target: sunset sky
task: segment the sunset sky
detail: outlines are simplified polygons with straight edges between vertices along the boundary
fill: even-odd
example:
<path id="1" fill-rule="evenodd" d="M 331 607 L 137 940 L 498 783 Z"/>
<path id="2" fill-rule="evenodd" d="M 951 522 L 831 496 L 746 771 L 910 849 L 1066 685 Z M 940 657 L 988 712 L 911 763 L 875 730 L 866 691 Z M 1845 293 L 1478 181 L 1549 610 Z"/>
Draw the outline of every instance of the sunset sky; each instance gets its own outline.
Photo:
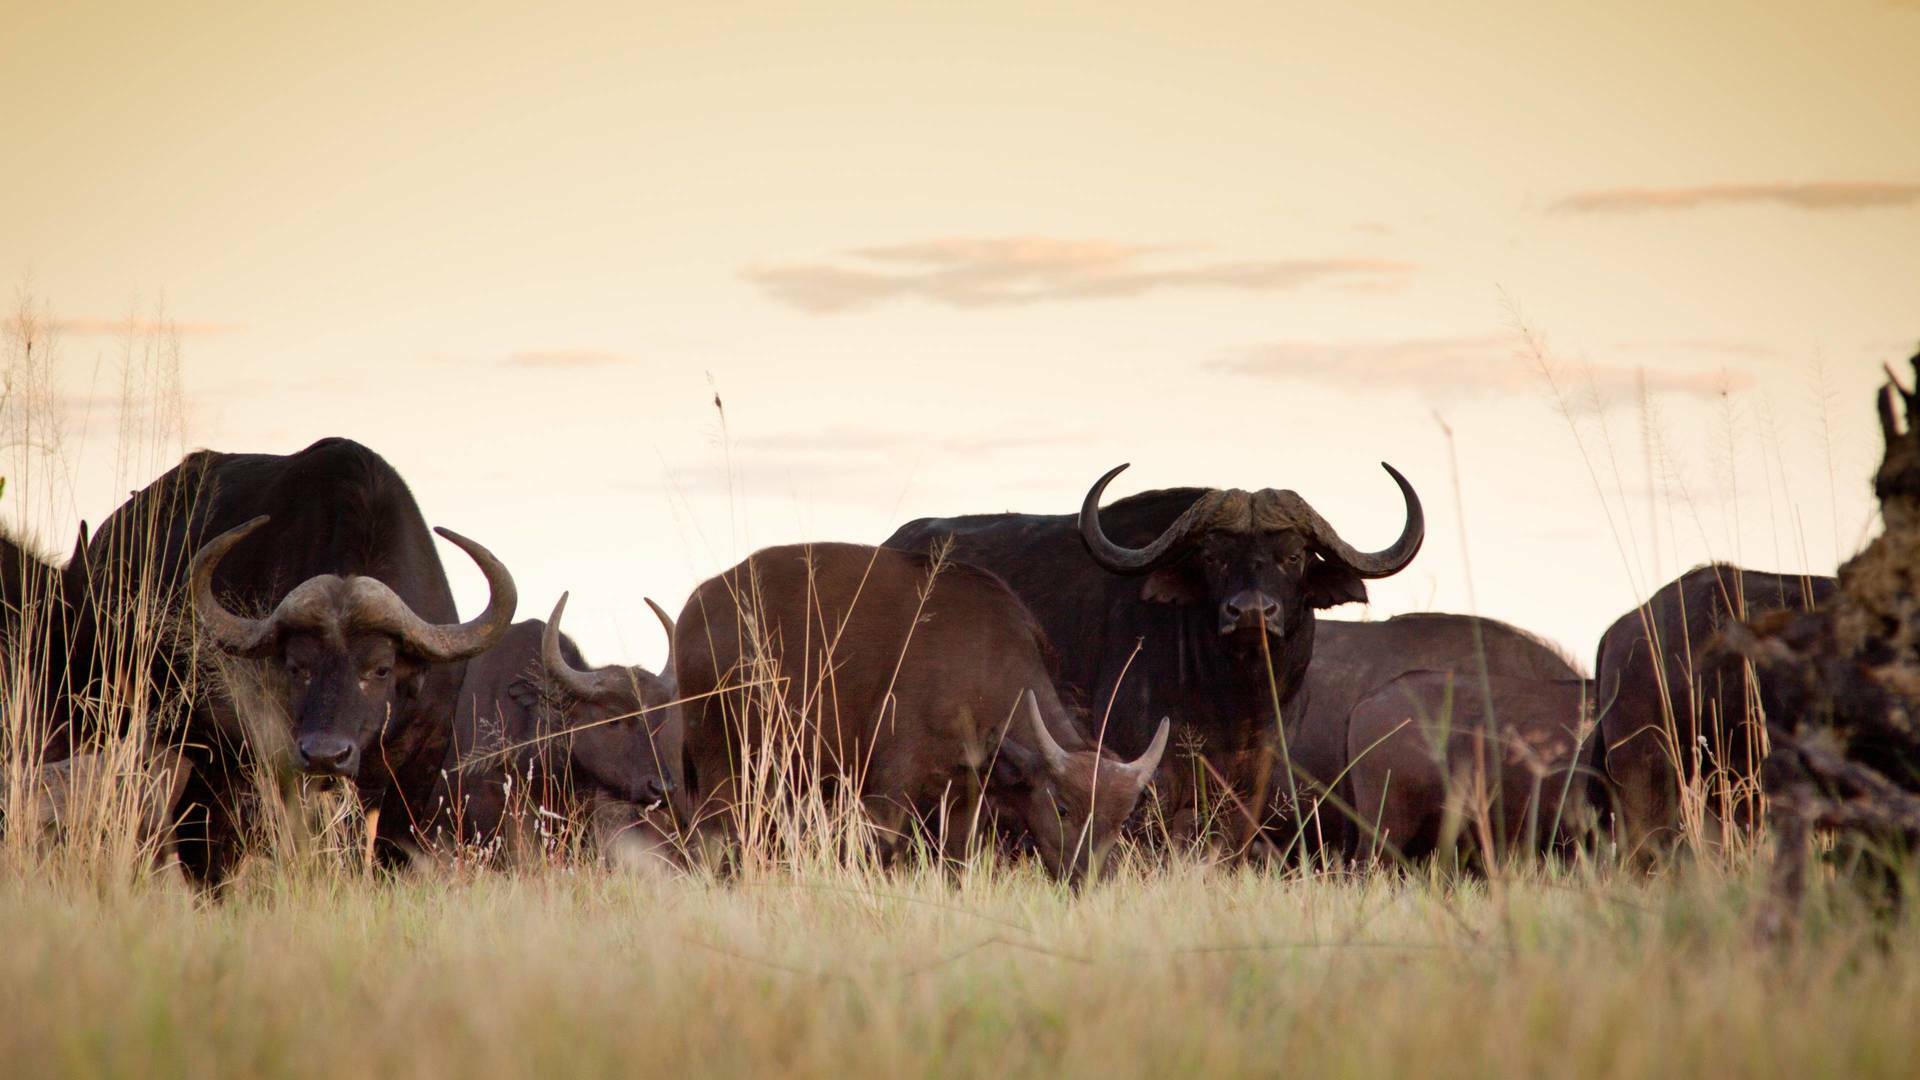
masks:
<path id="1" fill-rule="evenodd" d="M 665 649 L 642 595 L 676 609 L 694 584 L 762 545 L 804 539 L 879 540 L 912 516 L 1009 509 L 1068 513 L 1106 467 L 1132 461 L 1112 494 L 1182 484 L 1295 488 L 1362 548 L 1390 542 L 1402 512 L 1380 460 L 1402 468 L 1428 501 L 1430 541 L 1410 571 L 1374 585 L 1371 611 L 1476 610 L 1551 635 L 1589 663 L 1598 633 L 1655 584 L 1710 556 L 1827 573 L 1871 533 L 1872 389 L 1920 343 L 1920 4 L 1884 0 L 1674 5 L 1332 4 L 758 4 L 428 5 L 43 4 L 0 2 L 0 283 L 44 301 L 56 319 L 73 485 L 31 528 L 61 550 L 81 515 L 96 522 L 162 466 L 115 450 L 123 338 L 159 310 L 179 326 L 189 447 L 286 452 L 337 433 L 377 448 L 406 475 L 429 518 L 485 542 L 514 569 L 528 617 L 570 588 L 569 625 L 591 659 L 657 662 Z M 468 613 L 485 587 L 450 546 L 442 551 Z M 17 519 L 33 501 L 10 484 L 0 510 Z"/>

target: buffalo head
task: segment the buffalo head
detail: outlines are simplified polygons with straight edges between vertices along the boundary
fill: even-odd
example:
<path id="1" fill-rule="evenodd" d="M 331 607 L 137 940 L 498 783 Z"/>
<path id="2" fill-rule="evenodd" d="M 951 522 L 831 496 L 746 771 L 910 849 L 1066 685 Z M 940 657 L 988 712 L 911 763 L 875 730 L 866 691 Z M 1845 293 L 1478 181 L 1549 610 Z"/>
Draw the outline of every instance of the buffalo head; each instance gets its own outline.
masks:
<path id="1" fill-rule="evenodd" d="M 303 771 L 316 775 L 356 778 L 365 755 L 398 710 L 419 698 L 430 665 L 468 659 L 495 644 L 507 631 L 517 602 L 516 588 L 506 568 L 484 547 L 446 529 L 434 530 L 467 553 L 480 567 L 490 587 L 489 605 L 477 618 L 459 625 L 428 624 L 385 583 L 367 576 L 318 575 L 293 588 L 266 618 L 250 618 L 231 611 L 215 595 L 212 582 L 216 569 L 229 550 L 270 521 L 262 515 L 209 541 L 195 554 L 190 571 L 190 586 L 199 623 L 209 641 L 228 654 L 247 659 L 277 660 L 286 673 L 297 763 Z"/>
<path id="2" fill-rule="evenodd" d="M 569 755 L 573 768 L 614 797 L 640 804 L 660 803 L 673 790 L 666 764 L 678 749 L 663 744 L 674 698 L 672 648 L 674 621 L 650 599 L 646 601 L 666 630 L 670 652 L 659 677 L 637 667 L 607 666 L 585 671 L 573 668 L 561 650 L 559 626 L 568 597 L 563 593 L 546 625 L 542 636 L 541 659 L 545 679 L 569 701 L 560 709 L 556 729 L 540 733 L 556 740 L 556 747 Z"/>
<path id="3" fill-rule="evenodd" d="M 1066 750 L 1055 739 L 1042 718 L 1035 695 L 1029 690 L 1021 698 L 1028 731 L 1024 737 L 1009 736 L 1002 741 L 993 774 L 997 805 L 1024 825 L 1042 862 L 1054 876 L 1077 883 L 1104 858 L 1158 767 L 1169 737 L 1169 722 L 1163 719 L 1149 749 L 1131 763 L 1098 750 Z"/>
<path id="4" fill-rule="evenodd" d="M 1092 558 L 1111 573 L 1144 576 L 1142 598 L 1153 602 L 1212 605 L 1218 612 L 1218 629 L 1223 636 L 1258 631 L 1284 637 L 1316 609 L 1367 599 L 1363 579 L 1387 577 L 1409 565 L 1424 541 L 1424 516 L 1418 496 L 1397 469 L 1382 463 L 1403 494 L 1407 518 L 1399 539 L 1381 552 L 1358 552 L 1304 499 L 1291 490 L 1206 490 L 1162 534 L 1141 548 L 1126 547 L 1110 539 L 1100 525 L 1099 504 L 1106 486 L 1128 465 L 1121 464 L 1097 480 L 1085 498 L 1079 519 L 1081 535 Z"/>

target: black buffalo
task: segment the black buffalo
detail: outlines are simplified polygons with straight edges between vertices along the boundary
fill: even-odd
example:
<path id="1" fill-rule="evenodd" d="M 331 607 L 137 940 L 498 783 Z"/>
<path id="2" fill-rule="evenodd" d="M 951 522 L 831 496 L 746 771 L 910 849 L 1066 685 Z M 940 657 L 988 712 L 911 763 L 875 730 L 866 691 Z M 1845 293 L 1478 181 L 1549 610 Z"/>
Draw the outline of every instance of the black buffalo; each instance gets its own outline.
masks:
<path id="1" fill-rule="evenodd" d="M 180 735 L 195 772 L 179 808 L 178 849 L 189 871 L 203 881 L 223 878 L 239 849 L 249 761 L 281 756 L 303 773 L 352 781 L 387 841 L 405 839 L 411 822 L 422 820 L 451 739 L 453 708 L 467 659 L 499 641 L 511 620 L 517 597 L 511 575 L 484 547 L 439 529 L 479 564 L 492 592 L 487 609 L 462 624 L 432 538 L 408 486 L 384 459 L 360 444 L 336 437 L 289 455 L 196 452 L 134 496 L 104 522 L 88 546 L 89 596 L 73 655 L 78 686 L 101 688 L 130 618 L 193 608 L 203 643 L 231 658 L 264 663 L 221 666 L 225 675 L 194 691 L 210 657 L 183 628 L 162 625 L 152 633 L 154 710 L 187 693 L 192 706 Z M 94 712 L 101 723 L 120 723 L 143 710 L 128 700 Z M 250 735 L 245 716 L 279 716 Z M 238 705 L 243 685 L 264 709 Z M 282 745 L 253 744 L 253 735 Z"/>
<path id="2" fill-rule="evenodd" d="M 1275 707 L 1287 708 L 1315 650 L 1315 610 L 1367 599 L 1364 580 L 1392 575 L 1409 565 L 1424 540 L 1424 515 L 1414 488 L 1392 466 L 1383 466 L 1401 490 L 1406 522 L 1396 542 L 1378 552 L 1357 551 L 1305 500 L 1292 491 L 1184 488 L 1148 491 L 1100 508 L 1100 498 L 1121 465 L 1091 486 L 1077 515 L 992 514 L 911 521 L 888 538 L 885 546 L 922 553 L 951 541 L 951 557 L 999 574 L 1031 609 L 1059 653 L 1062 681 L 1082 697 L 1109 744 L 1122 755 L 1142 753 L 1162 715 L 1175 718 L 1182 740 L 1241 795 L 1240 826 L 1255 820 L 1276 738 Z M 1164 806 L 1189 807 L 1196 763 L 1167 759 L 1156 780 Z"/>
<path id="3" fill-rule="evenodd" d="M 71 650 L 71 630 L 85 592 L 88 531 L 83 522 L 73 553 L 62 567 L 12 536 L 0 532 L 0 666 L 4 666 L 4 684 L 12 689 L 0 703 L 0 716 L 18 706 L 23 714 L 5 723 L 8 738 L 20 740 L 20 753 L 58 760 L 67 756 L 69 740 L 65 661 Z"/>
<path id="4" fill-rule="evenodd" d="M 1450 613 L 1413 613 L 1378 621 L 1320 620 L 1313 657 L 1297 693 L 1285 714 L 1285 752 L 1271 783 L 1273 813 L 1267 835 L 1279 851 L 1289 854 L 1351 855 L 1360 849 L 1365 832 L 1354 828 L 1355 797 L 1345 775 L 1349 765 L 1349 714 L 1361 700 L 1400 676 L 1419 670 L 1445 672 L 1464 678 L 1488 675 L 1534 680 L 1578 679 L 1581 673 L 1556 647 L 1528 632 L 1494 619 Z"/>
<path id="5" fill-rule="evenodd" d="M 1611 789 L 1619 839 L 1628 852 L 1645 858 L 1674 843 L 1686 817 L 1750 825 L 1758 795 L 1756 771 L 1766 732 L 1757 694 L 1743 668 L 1710 662 L 1709 649 L 1729 624 L 1773 611 L 1813 609 L 1825 603 L 1838 589 L 1835 578 L 1759 572 L 1722 563 L 1694 568 L 1658 590 L 1645 604 L 1622 616 L 1602 635 L 1596 662 L 1604 770 Z M 1702 805 L 1683 806 L 1682 783 L 1705 796 Z"/>
<path id="6" fill-rule="evenodd" d="M 638 666 L 606 665 L 589 669 L 575 643 L 558 629 L 567 600 L 563 595 L 550 619 L 516 622 L 496 645 L 469 661 L 455 714 L 453 744 L 435 806 L 434 832 L 454 835 L 469 844 L 487 844 L 500 835 L 503 824 L 525 825 L 523 810 L 578 820 L 603 803 L 627 804 L 641 810 L 664 802 L 678 769 L 679 743 L 672 717 L 671 655 L 660 677 Z M 672 642 L 673 623 L 661 609 L 652 607 Z M 517 787 L 525 801 L 511 795 Z"/>

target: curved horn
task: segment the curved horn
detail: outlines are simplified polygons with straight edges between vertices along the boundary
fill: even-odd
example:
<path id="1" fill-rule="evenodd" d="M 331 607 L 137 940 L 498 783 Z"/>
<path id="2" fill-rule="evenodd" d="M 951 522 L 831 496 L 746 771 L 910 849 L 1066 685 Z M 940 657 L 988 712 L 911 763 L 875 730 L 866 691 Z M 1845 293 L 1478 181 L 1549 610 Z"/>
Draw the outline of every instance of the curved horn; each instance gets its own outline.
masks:
<path id="1" fill-rule="evenodd" d="M 475 561 L 488 581 L 490 594 L 488 605 L 480 615 L 464 623 L 448 625 L 428 623 L 390 589 L 371 578 L 356 578 L 362 584 L 356 595 L 356 616 L 396 635 L 408 651 L 432 662 L 447 662 L 471 657 L 496 644 L 509 628 L 517 603 L 517 589 L 509 572 L 486 548 L 446 528 L 435 528 L 435 532 L 462 549 Z"/>
<path id="2" fill-rule="evenodd" d="M 630 685 L 625 672 L 615 669 L 603 671 L 581 671 L 572 667 L 561 650 L 559 626 L 569 594 L 563 592 L 543 630 L 540 655 L 542 667 L 548 678 L 575 698 L 583 700 L 599 700 Z"/>
<path id="3" fill-rule="evenodd" d="M 1115 543 L 1105 534 L 1099 519 L 1099 504 L 1105 489 L 1112 479 L 1130 466 L 1124 463 L 1110 470 L 1093 485 L 1084 499 L 1079 518 L 1080 533 L 1089 553 L 1097 564 L 1111 572 L 1121 574 L 1142 574 L 1157 568 L 1181 554 L 1188 537 L 1202 518 L 1211 513 L 1215 500 L 1212 492 L 1199 498 L 1155 540 L 1145 548 L 1128 548 Z"/>
<path id="4" fill-rule="evenodd" d="M 272 649 L 277 632 L 276 620 L 243 617 L 229 610 L 212 591 L 212 580 L 215 570 L 229 551 L 241 541 L 269 522 L 270 516 L 263 515 L 223 533 L 203 545 L 193 558 L 190 569 L 190 591 L 198 620 L 207 636 L 223 650 L 243 657 L 257 658 Z"/>
<path id="5" fill-rule="evenodd" d="M 1046 725 L 1038 708 L 1036 694 L 1030 689 L 1024 692 L 1024 702 L 1037 746 L 1049 771 L 1057 775 L 1065 772 L 1069 764 L 1069 753 L 1059 745 Z"/>
<path id="6" fill-rule="evenodd" d="M 1152 781 L 1165 751 L 1170 736 L 1170 718 L 1164 716 L 1155 736 L 1147 750 L 1138 758 L 1123 767 L 1136 778 L 1139 788 L 1143 788 Z"/>
<path id="7" fill-rule="evenodd" d="M 668 651 L 660 672 L 660 677 L 672 681 L 675 677 L 673 650 L 676 633 L 676 627 L 674 619 L 649 597 L 642 597 L 663 626 L 668 644 Z"/>
<path id="8" fill-rule="evenodd" d="M 1393 479 L 1401 491 L 1406 509 L 1406 522 L 1398 539 L 1389 547 L 1376 552 L 1360 552 L 1341 538 L 1331 525 L 1316 513 L 1311 513 L 1309 519 L 1314 540 L 1322 550 L 1363 578 L 1381 578 L 1397 573 L 1408 565 L 1419 551 L 1424 541 L 1424 513 L 1419 497 L 1405 477 L 1389 463 L 1381 462 L 1382 467 Z"/>

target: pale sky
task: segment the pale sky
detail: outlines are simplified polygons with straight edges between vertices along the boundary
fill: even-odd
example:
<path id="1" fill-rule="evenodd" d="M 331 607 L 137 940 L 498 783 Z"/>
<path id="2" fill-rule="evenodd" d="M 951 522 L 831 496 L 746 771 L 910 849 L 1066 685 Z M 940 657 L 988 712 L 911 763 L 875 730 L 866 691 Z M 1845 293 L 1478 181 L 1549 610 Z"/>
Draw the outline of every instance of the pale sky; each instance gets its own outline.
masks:
<path id="1" fill-rule="evenodd" d="M 352 6 L 0 3 L 0 284 L 29 289 L 56 316 L 72 487 L 0 501 L 58 549 L 163 466 L 116 443 L 121 321 L 161 309 L 179 324 L 188 446 L 287 453 L 331 433 L 364 440 L 403 471 L 429 518 L 488 544 L 517 574 L 526 618 L 571 588 L 568 625 L 592 660 L 657 663 L 664 649 L 643 594 L 676 610 L 694 584 L 762 545 L 813 538 L 876 542 L 912 516 L 998 510 L 1070 513 L 1101 471 L 1130 460 L 1114 496 L 1162 485 L 1293 487 L 1363 548 L 1388 543 L 1401 518 L 1382 459 L 1404 470 L 1427 500 L 1430 540 L 1410 571 L 1372 585 L 1372 617 L 1413 610 L 1479 611 L 1554 637 L 1589 664 L 1599 631 L 1661 581 L 1711 555 L 1770 569 L 1829 571 L 1871 532 L 1872 388 L 1920 342 L 1920 4 L 1873 1 L 1659 5 L 1403 4 L 1363 14 L 1326 4 L 844 4 L 808 9 L 722 4 Z M 482 603 L 480 576 L 450 546 L 442 550 L 466 613 Z M 1571 416 L 1515 331 L 1521 323 L 1544 341 Z"/>

